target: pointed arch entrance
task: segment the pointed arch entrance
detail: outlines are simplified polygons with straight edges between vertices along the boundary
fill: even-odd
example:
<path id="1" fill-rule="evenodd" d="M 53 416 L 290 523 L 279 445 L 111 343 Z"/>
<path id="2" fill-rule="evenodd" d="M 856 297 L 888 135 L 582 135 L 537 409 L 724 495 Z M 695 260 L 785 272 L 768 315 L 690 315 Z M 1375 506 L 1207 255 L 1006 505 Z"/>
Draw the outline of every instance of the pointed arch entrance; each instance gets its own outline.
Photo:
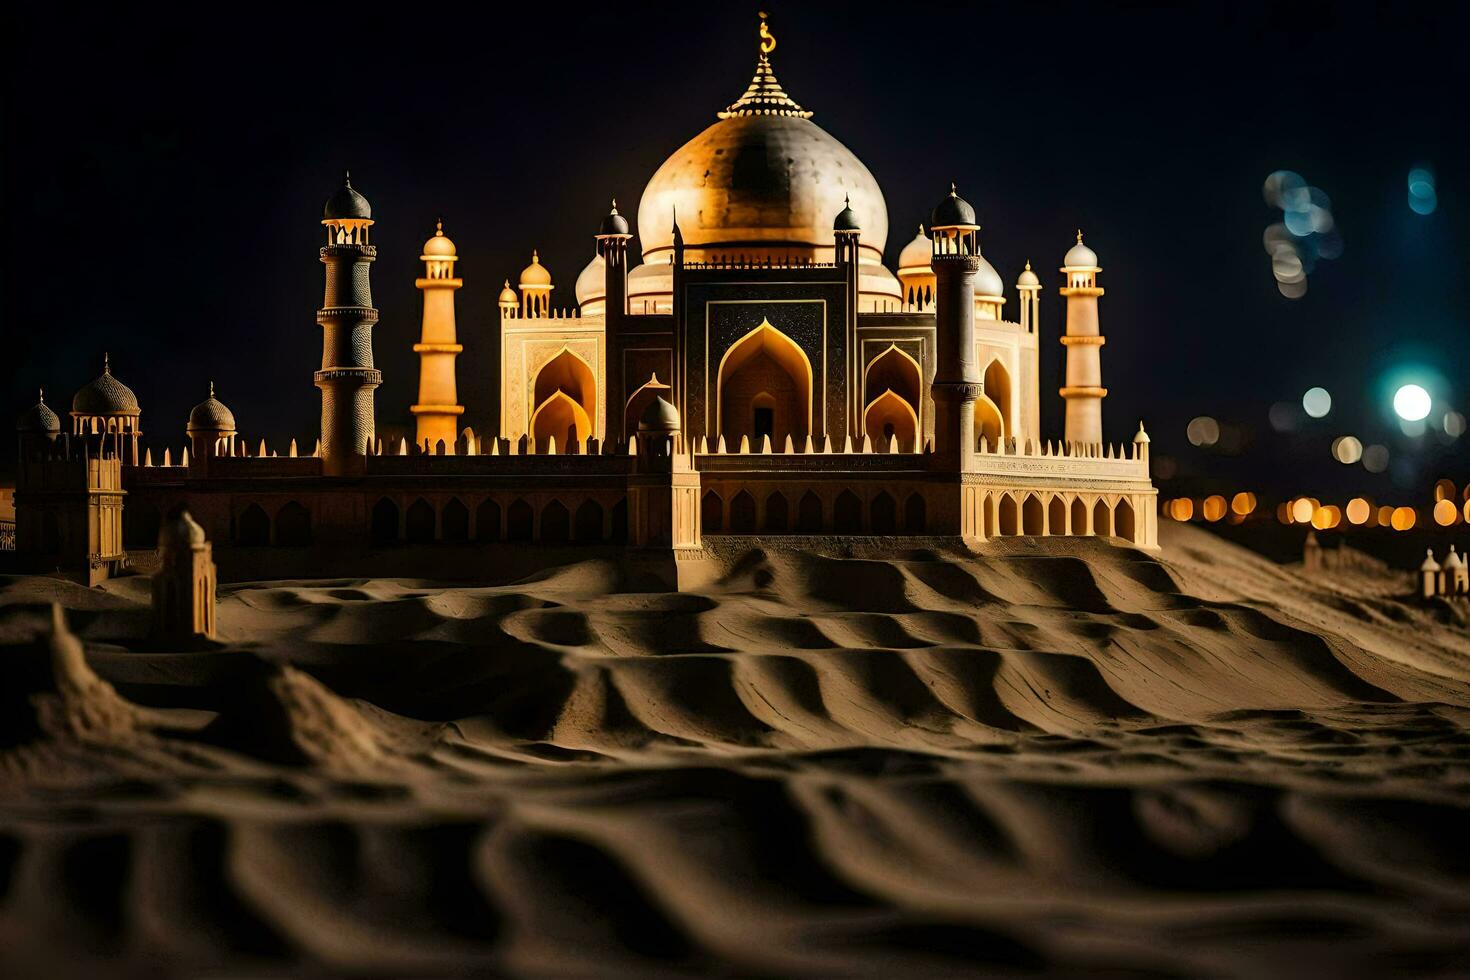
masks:
<path id="1" fill-rule="evenodd" d="M 986 368 L 983 377 L 983 397 L 989 400 L 999 415 L 1003 436 L 1007 438 L 1015 437 L 1012 397 L 1012 384 L 1010 374 L 999 359 L 993 359 Z"/>
<path id="2" fill-rule="evenodd" d="M 1003 417 L 995 404 L 982 393 L 976 398 L 974 410 L 974 432 L 977 445 L 982 436 L 985 440 L 989 452 L 997 452 L 1004 432 Z"/>
<path id="3" fill-rule="evenodd" d="M 532 391 L 530 432 L 539 445 L 548 437 L 554 437 L 559 446 L 564 446 L 574 431 L 576 440 L 583 441 L 595 434 L 597 386 L 595 373 L 587 362 L 567 348 L 563 348 L 537 372 Z"/>
<path id="4" fill-rule="evenodd" d="M 877 445 L 881 441 L 885 448 L 889 434 L 898 436 L 901 451 L 912 452 L 922 427 L 919 411 L 922 401 L 922 370 L 914 357 L 892 343 L 886 350 L 869 362 L 864 372 L 864 433 Z M 906 437 L 903 433 L 912 419 L 913 435 Z"/>
<path id="5" fill-rule="evenodd" d="M 728 443 L 737 445 L 742 436 L 748 437 L 753 446 L 758 445 L 762 436 L 769 435 L 774 446 L 782 445 L 788 435 L 798 443 L 811 431 L 814 381 L 809 358 L 794 341 L 764 319 L 760 325 L 733 344 L 721 359 L 717 375 L 716 408 L 716 433 L 724 435 Z"/>

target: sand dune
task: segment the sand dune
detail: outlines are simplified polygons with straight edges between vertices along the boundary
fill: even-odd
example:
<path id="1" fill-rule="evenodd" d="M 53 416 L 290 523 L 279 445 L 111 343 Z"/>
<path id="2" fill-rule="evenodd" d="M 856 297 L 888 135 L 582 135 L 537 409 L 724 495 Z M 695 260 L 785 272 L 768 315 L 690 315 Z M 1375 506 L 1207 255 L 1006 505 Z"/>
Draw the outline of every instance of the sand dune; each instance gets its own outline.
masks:
<path id="1" fill-rule="evenodd" d="M 858 544 L 818 554 L 779 541 L 712 539 L 729 574 L 702 595 L 636 592 L 611 561 L 593 560 L 493 589 L 371 579 L 259 583 L 222 589 L 218 649 L 160 652 L 147 642 L 146 594 L 134 579 L 93 592 L 25 579 L 0 588 L 0 948 L 11 972 L 174 972 L 583 975 L 1006 975 L 1106 970 L 1146 975 L 1453 974 L 1470 959 L 1470 634 L 1435 613 L 1348 581 L 1314 582 L 1192 528 L 1171 527 L 1162 559 L 1086 541 L 1006 541 L 979 559 L 922 546 L 891 560 Z M 70 610 L 58 629 L 47 602 Z"/>

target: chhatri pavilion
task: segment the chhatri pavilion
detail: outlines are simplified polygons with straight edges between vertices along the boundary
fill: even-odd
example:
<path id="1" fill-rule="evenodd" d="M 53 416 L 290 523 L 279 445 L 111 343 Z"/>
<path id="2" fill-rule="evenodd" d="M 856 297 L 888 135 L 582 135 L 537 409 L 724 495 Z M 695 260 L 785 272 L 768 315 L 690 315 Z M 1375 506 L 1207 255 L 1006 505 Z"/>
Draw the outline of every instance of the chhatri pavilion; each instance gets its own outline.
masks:
<path id="1" fill-rule="evenodd" d="M 324 205 L 322 361 L 312 378 L 323 399 L 318 445 L 252 449 L 212 389 L 158 454 L 144 444 L 139 400 L 110 368 L 75 395 L 67 424 L 42 401 L 20 417 L 21 463 L 16 495 L 18 549 L 42 565 L 65 567 L 94 582 L 128 563 L 128 550 L 153 549 L 163 518 L 185 506 L 213 543 L 222 576 L 386 573 L 464 575 L 522 560 L 518 543 L 617 546 L 663 570 L 666 583 L 697 580 L 707 534 L 928 537 L 979 547 L 1001 535 L 1101 536 L 1143 549 L 1157 547 L 1156 498 L 1143 426 L 1125 443 L 1103 438 L 1099 261 L 1079 232 L 1060 263 L 1066 370 L 1062 438 L 1044 437 L 1038 371 L 1041 278 L 1028 262 L 1015 279 L 1012 315 L 1004 279 L 984 256 L 976 210 L 951 186 L 890 271 L 882 261 L 890 230 L 883 192 L 865 165 L 780 86 L 771 63 L 776 41 L 763 18 L 759 58 L 748 88 L 652 174 L 632 217 L 613 206 L 597 225 L 592 258 L 573 282 L 574 308 L 558 307 L 555 280 L 538 256 L 499 292 L 499 432 L 465 428 L 456 389 L 458 250 L 440 225 L 420 254 L 423 304 L 413 442 L 378 437 L 374 398 L 383 374 L 373 350 L 372 205 L 347 179 Z M 388 370 L 412 370 L 408 351 L 392 351 Z"/>

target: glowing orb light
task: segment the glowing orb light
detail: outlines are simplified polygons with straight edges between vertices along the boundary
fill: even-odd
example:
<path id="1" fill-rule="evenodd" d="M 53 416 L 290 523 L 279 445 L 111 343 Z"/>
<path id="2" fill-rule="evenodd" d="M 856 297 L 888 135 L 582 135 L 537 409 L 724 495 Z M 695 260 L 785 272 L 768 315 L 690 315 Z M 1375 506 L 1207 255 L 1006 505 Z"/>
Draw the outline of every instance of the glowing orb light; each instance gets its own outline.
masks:
<path id="1" fill-rule="evenodd" d="M 1322 387 L 1313 387 L 1304 394 L 1302 401 L 1304 411 L 1312 418 L 1324 418 L 1331 410 L 1331 395 Z"/>
<path id="2" fill-rule="evenodd" d="M 1405 421 L 1421 421 L 1427 417 L 1431 409 L 1431 397 L 1426 389 L 1416 384 L 1405 384 L 1398 388 L 1393 397 L 1394 412 Z"/>

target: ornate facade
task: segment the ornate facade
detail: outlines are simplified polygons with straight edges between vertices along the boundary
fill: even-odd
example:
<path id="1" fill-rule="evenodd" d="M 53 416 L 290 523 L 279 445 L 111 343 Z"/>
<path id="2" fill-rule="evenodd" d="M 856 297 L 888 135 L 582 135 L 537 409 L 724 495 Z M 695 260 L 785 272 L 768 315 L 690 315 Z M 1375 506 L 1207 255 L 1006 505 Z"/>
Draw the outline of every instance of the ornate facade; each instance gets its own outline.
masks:
<path id="1" fill-rule="evenodd" d="M 186 505 L 215 544 L 223 575 L 410 572 L 475 575 L 493 545 L 500 571 L 520 560 L 502 542 L 627 544 L 644 557 L 657 556 L 680 584 L 700 565 L 703 534 L 929 535 L 982 543 L 1006 535 L 1103 535 L 1146 549 L 1156 545 L 1156 503 L 1142 425 L 1131 442 L 1109 445 L 1103 439 L 1099 262 L 1080 234 L 1062 262 L 1066 363 L 1064 439 L 1043 439 L 1038 372 L 1041 280 L 1028 264 L 1015 281 L 1015 319 L 1007 319 L 1005 283 L 983 254 L 977 214 L 953 186 L 900 254 L 896 274 L 882 265 L 889 221 L 881 189 L 863 164 L 784 91 L 771 68 L 774 40 L 765 26 L 755 75 L 744 94 L 658 168 L 643 193 L 634 224 L 614 204 L 593 235 L 594 256 L 575 281 L 576 309 L 556 306 L 552 274 L 537 255 L 498 299 L 501 352 L 499 432 L 460 431 L 455 364 L 462 347 L 455 332 L 456 249 L 440 229 L 424 246 L 415 444 L 385 445 L 376 437 L 374 391 L 382 379 L 373 352 L 371 206 L 347 181 L 324 208 L 326 296 L 316 318 L 323 332 L 321 440 L 313 453 L 250 451 L 231 412 L 211 394 L 189 417 L 187 460 L 140 458 L 137 399 L 109 373 L 78 395 L 72 435 L 40 429 L 41 405 L 22 418 L 23 447 L 57 464 L 82 454 L 114 461 L 127 497 L 125 534 L 131 546 L 152 547 L 164 515 Z M 22 474 L 16 505 L 42 499 Z M 21 550 L 42 546 L 33 532 L 22 534 Z M 409 352 L 396 352 L 391 364 L 407 370 Z"/>

